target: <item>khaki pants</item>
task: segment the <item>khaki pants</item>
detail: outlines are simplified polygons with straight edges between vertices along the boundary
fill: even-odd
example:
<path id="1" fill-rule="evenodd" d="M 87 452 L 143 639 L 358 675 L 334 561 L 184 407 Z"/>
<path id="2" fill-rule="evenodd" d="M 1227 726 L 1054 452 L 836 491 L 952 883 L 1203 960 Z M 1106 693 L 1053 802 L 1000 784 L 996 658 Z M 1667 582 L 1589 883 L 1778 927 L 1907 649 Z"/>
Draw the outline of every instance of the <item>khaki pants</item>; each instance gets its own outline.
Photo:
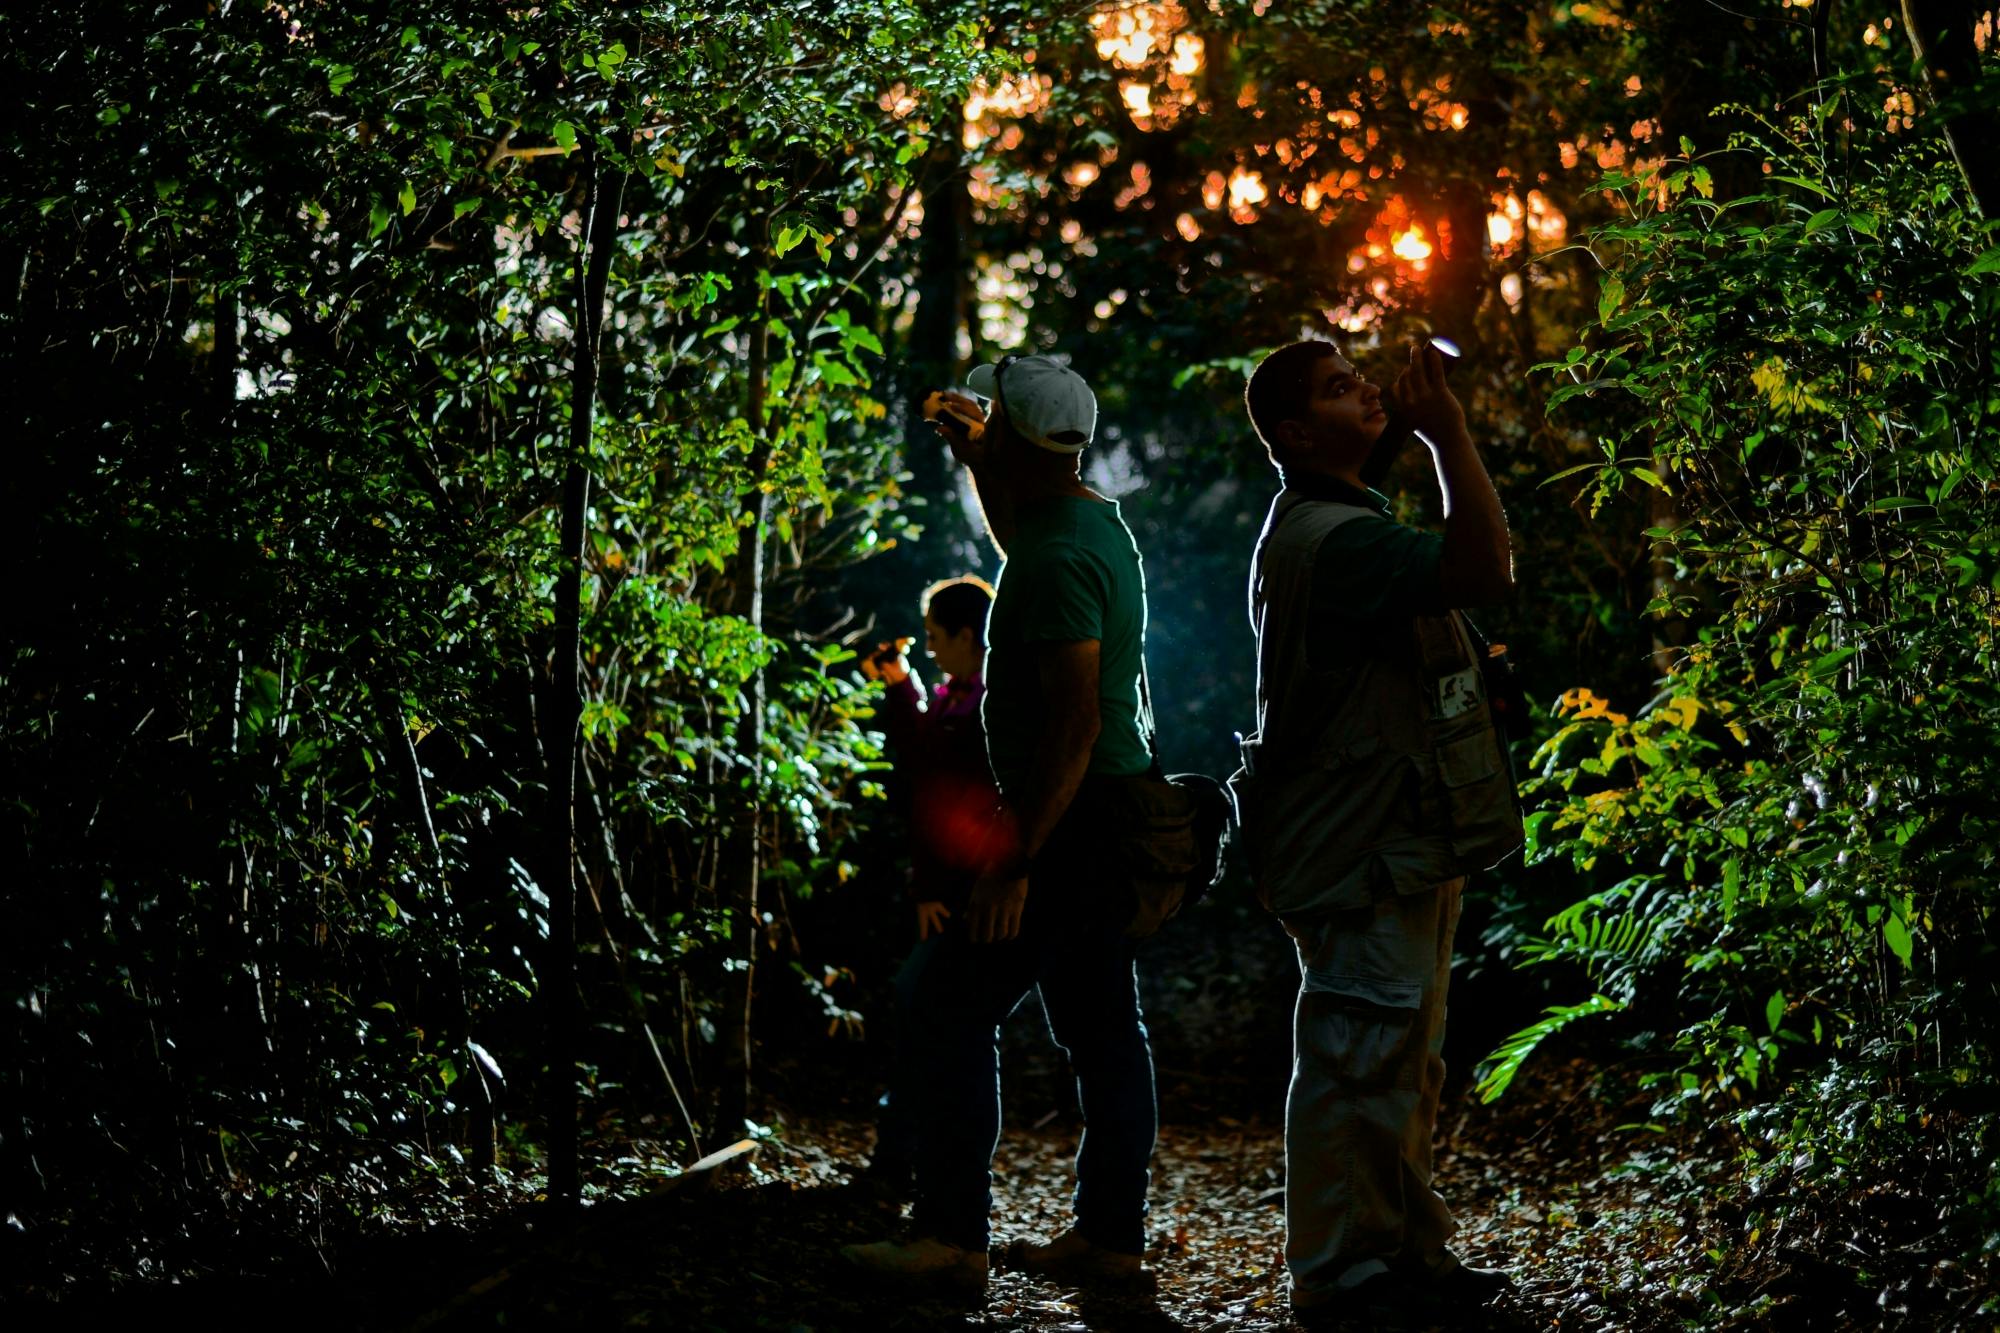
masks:
<path id="1" fill-rule="evenodd" d="M 1286 924 L 1299 950 L 1302 978 L 1295 1020 L 1295 1054 L 1286 1112 L 1286 1251 L 1295 1305 L 1310 1307 L 1386 1269 L 1392 1261 L 1435 1264 L 1457 1226 L 1443 1200 L 1432 1187 L 1432 1141 L 1445 1069 L 1441 1055 L 1450 967 L 1463 878 L 1420 893 L 1388 896 L 1371 906 Z"/>

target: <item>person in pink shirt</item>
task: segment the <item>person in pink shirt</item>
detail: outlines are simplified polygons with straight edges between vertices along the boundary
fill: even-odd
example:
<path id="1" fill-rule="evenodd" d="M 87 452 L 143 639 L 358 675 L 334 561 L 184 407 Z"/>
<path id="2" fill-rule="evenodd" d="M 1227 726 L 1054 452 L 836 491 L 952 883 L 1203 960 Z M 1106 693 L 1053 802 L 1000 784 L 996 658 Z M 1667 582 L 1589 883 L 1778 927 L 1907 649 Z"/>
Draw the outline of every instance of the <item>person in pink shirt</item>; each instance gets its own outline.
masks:
<path id="1" fill-rule="evenodd" d="M 880 718 L 908 815 L 911 838 L 910 896 L 915 910 L 918 943 L 896 975 L 897 1031 L 907 1033 L 914 982 L 947 922 L 962 912 L 977 874 L 995 857 L 993 816 L 999 802 L 989 764 L 981 714 L 986 621 L 993 590 L 982 578 L 967 575 L 938 582 L 925 591 L 922 601 L 926 651 L 944 678 L 926 692 L 901 650 L 908 640 L 882 645 L 861 663 L 864 676 L 885 682 Z M 906 1192 L 920 1128 L 915 1110 L 920 1096 L 912 1084 L 922 1073 L 911 1064 L 911 1042 L 900 1039 L 888 1092 L 884 1093 L 869 1176 L 891 1193 Z"/>

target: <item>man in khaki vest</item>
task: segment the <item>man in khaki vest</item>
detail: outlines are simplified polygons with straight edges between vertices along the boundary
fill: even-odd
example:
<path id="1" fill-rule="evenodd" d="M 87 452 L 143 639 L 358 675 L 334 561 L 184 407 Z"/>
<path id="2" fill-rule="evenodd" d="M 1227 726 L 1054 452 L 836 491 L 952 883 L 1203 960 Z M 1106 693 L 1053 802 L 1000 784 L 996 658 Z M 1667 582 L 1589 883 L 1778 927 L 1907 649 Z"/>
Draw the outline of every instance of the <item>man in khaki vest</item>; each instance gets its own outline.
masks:
<path id="1" fill-rule="evenodd" d="M 1286 1122 L 1287 1257 L 1294 1311 L 1307 1326 L 1357 1320 L 1387 1326 L 1468 1314 L 1510 1285 L 1504 1275 L 1463 1265 L 1446 1246 L 1457 1225 L 1432 1183 L 1431 1147 L 1444 1071 L 1441 1051 L 1454 930 L 1466 874 L 1497 862 L 1521 845 L 1518 807 L 1471 631 L 1456 609 L 1497 602 L 1513 590 L 1505 517 L 1434 347 L 1416 347 L 1392 394 L 1398 411 L 1431 449 L 1446 517 L 1442 537 L 1394 521 L 1386 498 L 1362 485 L 1361 468 L 1387 424 L 1382 395 L 1329 343 L 1310 340 L 1277 349 L 1255 369 L 1245 393 L 1250 417 L 1284 483 L 1260 538 L 1250 592 L 1259 652 L 1257 732 L 1244 745 L 1244 768 L 1234 777 L 1257 892 L 1295 939 L 1302 971 Z"/>

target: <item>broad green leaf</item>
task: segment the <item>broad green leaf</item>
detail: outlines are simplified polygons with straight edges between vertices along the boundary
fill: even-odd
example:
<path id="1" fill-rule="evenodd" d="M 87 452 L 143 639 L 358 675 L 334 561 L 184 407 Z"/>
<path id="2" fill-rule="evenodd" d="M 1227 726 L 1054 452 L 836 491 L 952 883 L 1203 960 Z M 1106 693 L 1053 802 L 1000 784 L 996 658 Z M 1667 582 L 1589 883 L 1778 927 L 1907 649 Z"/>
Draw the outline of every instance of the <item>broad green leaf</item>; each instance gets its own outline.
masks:
<path id="1" fill-rule="evenodd" d="M 801 223 L 781 227 L 773 242 L 773 254 L 782 257 L 803 242 L 810 233 L 810 227 Z"/>
<path id="2" fill-rule="evenodd" d="M 1883 918 L 1882 931 L 1885 942 L 1905 968 L 1911 964 L 1913 956 L 1913 938 L 1907 924 L 1901 914 L 1892 911 Z"/>
<path id="3" fill-rule="evenodd" d="M 1597 308 L 1600 321 L 1608 321 L 1622 303 L 1625 292 L 1625 283 L 1616 273 L 1604 277 L 1600 287 Z"/>
<path id="4" fill-rule="evenodd" d="M 1766 179 L 1773 181 L 1796 185 L 1809 191 L 1824 199 L 1832 200 L 1835 196 L 1834 192 L 1823 184 L 1797 175 L 1775 173 Z"/>

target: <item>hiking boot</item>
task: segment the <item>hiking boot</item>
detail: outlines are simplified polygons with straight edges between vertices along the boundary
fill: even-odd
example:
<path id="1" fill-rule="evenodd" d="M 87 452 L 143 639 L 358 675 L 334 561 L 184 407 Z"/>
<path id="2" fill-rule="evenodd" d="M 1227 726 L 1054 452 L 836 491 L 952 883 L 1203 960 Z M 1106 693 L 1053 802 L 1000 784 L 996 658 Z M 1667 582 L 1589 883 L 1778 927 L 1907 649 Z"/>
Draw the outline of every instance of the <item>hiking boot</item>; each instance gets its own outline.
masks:
<path id="1" fill-rule="evenodd" d="M 1296 1322 L 1312 1333 L 1371 1333 L 1375 1331 L 1433 1329 L 1444 1316 L 1434 1292 L 1405 1270 L 1390 1269 L 1373 1274 L 1352 1287 L 1304 1301 L 1294 1298 L 1293 1313 Z"/>
<path id="2" fill-rule="evenodd" d="M 1441 1259 L 1416 1271 L 1413 1275 L 1448 1310 L 1476 1309 L 1487 1306 L 1518 1288 L 1513 1278 L 1501 1270 L 1471 1266 L 1447 1249 Z"/>
<path id="3" fill-rule="evenodd" d="M 888 1241 L 843 1246 L 838 1253 L 848 1262 L 869 1273 L 916 1281 L 935 1282 L 952 1288 L 984 1290 L 988 1275 L 989 1264 L 986 1252 L 969 1250 L 934 1237 L 923 1237 L 908 1242 Z"/>
<path id="4" fill-rule="evenodd" d="M 1028 1241 L 1018 1242 L 1011 1250 L 1011 1257 L 1018 1266 L 1028 1272 L 1066 1282 L 1149 1290 L 1157 1284 L 1154 1273 L 1144 1266 L 1143 1256 L 1110 1250 L 1094 1244 L 1072 1228 L 1047 1243 Z"/>

